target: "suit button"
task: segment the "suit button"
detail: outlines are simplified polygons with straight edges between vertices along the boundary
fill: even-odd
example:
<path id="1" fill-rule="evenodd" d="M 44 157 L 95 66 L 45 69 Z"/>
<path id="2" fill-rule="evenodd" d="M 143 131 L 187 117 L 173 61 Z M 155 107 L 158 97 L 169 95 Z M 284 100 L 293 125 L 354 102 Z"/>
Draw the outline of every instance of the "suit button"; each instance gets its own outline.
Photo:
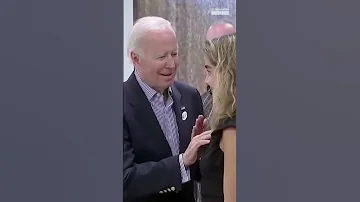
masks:
<path id="1" fill-rule="evenodd" d="M 158 192 L 161 194 L 163 194 L 163 191 Z"/>
<path id="2" fill-rule="evenodd" d="M 163 190 L 164 193 L 167 193 L 167 190 Z"/>
<path id="3" fill-rule="evenodd" d="M 175 187 L 171 187 L 171 191 L 175 191 Z"/>
<path id="4" fill-rule="evenodd" d="M 166 190 L 169 192 L 173 191 L 169 188 Z"/>

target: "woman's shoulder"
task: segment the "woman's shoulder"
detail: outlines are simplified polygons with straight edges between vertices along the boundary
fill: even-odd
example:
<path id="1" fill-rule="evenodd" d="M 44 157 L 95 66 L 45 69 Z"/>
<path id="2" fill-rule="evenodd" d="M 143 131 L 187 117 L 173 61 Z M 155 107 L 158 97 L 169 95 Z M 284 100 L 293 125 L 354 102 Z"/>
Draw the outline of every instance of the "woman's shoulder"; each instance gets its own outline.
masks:
<path id="1" fill-rule="evenodd" d="M 235 117 L 228 118 L 221 120 L 217 127 L 213 132 L 212 135 L 221 135 L 223 130 L 229 128 L 236 128 L 236 117 L 234 116 Z"/>
<path id="2" fill-rule="evenodd" d="M 236 129 L 236 117 L 234 116 L 235 117 L 228 118 L 221 120 L 217 128 L 215 129 L 221 129 L 221 130 L 225 129 L 229 127 L 235 127 Z"/>

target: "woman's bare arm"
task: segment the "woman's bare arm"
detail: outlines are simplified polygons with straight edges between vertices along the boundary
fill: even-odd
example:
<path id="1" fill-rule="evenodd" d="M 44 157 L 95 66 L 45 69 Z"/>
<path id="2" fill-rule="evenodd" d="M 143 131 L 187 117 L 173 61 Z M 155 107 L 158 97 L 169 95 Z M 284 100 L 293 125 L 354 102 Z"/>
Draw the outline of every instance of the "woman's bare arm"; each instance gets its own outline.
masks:
<path id="1" fill-rule="evenodd" d="M 228 128 L 223 130 L 223 133 L 222 138 L 220 143 L 220 147 L 224 153 L 224 175 L 223 186 L 224 198 L 224 202 L 236 202 L 236 129 L 234 128 Z"/>

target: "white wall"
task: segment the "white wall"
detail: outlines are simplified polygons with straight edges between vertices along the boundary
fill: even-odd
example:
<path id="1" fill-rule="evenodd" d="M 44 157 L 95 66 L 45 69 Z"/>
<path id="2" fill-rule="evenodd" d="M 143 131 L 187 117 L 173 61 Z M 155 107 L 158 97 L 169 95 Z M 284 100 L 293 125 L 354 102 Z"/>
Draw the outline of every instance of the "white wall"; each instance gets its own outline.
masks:
<path id="1" fill-rule="evenodd" d="M 128 79 L 128 78 L 131 74 L 133 70 L 133 67 L 128 58 L 127 53 L 127 49 L 128 37 L 130 33 L 130 31 L 133 25 L 133 0 L 124 0 L 123 12 L 124 14 L 124 34 L 123 32 L 124 38 L 124 65 L 123 63 L 124 71 L 124 81 Z"/>

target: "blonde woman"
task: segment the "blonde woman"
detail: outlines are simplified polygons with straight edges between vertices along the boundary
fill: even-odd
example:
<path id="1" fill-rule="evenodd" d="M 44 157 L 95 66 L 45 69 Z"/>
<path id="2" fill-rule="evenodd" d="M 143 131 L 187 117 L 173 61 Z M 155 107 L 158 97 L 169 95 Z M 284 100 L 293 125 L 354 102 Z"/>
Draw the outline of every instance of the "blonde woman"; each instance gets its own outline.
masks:
<path id="1" fill-rule="evenodd" d="M 201 153 L 200 168 L 201 178 L 200 176 L 202 202 L 236 202 L 236 44 L 236 34 L 224 36 L 220 38 L 206 41 L 205 46 L 205 67 L 207 71 L 206 81 L 212 89 L 213 97 L 213 107 L 210 118 L 211 127 L 213 131 L 211 135 L 211 142 Z"/>

